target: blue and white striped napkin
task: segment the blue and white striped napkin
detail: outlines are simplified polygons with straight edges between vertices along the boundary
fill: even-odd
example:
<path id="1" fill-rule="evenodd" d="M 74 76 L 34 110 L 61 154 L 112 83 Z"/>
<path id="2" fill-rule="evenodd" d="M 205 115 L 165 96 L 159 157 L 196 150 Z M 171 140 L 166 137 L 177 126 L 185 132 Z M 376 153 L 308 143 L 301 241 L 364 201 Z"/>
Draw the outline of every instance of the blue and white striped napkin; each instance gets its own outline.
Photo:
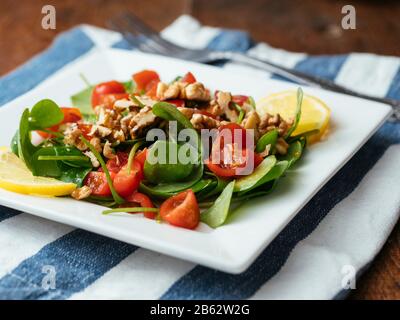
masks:
<path id="1" fill-rule="evenodd" d="M 382 247 L 398 218 L 400 209 L 400 123 L 386 123 L 330 182 L 319 192 L 262 253 L 248 270 L 238 275 L 231 275 L 143 249 L 101 236 L 0 206 L 0 299 L 304 299 L 328 299 L 344 297 L 349 291 L 343 289 L 344 279 L 354 267 L 358 274 L 365 269 Z M 357 53 L 335 56 L 311 56 L 301 53 L 291 53 L 271 47 L 264 43 L 254 44 L 245 32 L 205 27 L 189 16 L 182 16 L 162 33 L 165 37 L 183 46 L 199 48 L 206 47 L 222 50 L 237 50 L 299 70 L 327 78 L 361 92 L 400 99 L 400 58 Z M 80 26 L 60 35 L 51 47 L 16 70 L 0 79 L 0 106 L 31 89 L 52 74 L 89 51 L 101 47 L 115 47 L 131 49 L 119 34 L 89 26 Z M 271 77 L 267 73 L 227 62 L 222 67 L 262 78 Z M 41 285 L 49 271 L 55 271 L 55 288 Z"/>

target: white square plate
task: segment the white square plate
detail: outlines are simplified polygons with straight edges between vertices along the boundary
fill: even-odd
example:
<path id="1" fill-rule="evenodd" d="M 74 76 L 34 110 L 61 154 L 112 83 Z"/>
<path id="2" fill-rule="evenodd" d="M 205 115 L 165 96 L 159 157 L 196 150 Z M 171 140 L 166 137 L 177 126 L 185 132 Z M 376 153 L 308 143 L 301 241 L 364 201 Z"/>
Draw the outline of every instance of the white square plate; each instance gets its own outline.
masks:
<path id="1" fill-rule="evenodd" d="M 44 198 L 17 194 L 0 189 L 0 204 L 11 207 L 49 219 L 84 229 L 119 240 L 231 273 L 238 273 L 244 271 L 283 228 L 325 183 L 334 175 L 380 126 L 391 112 L 390 106 L 316 89 L 304 88 L 304 92 L 317 96 L 327 103 L 332 110 L 332 127 L 327 140 L 311 146 L 299 165 L 280 181 L 276 190 L 269 196 L 255 199 L 241 207 L 233 216 L 229 223 L 217 229 L 213 230 L 202 224 L 194 231 L 178 228 L 133 215 L 105 216 L 101 214 L 104 207 L 68 198 Z M 78 75 L 82 72 L 93 83 L 114 79 L 123 80 L 129 79 L 132 73 L 147 68 L 157 70 L 163 79 L 168 81 L 190 70 L 211 89 L 220 89 L 240 94 L 252 95 L 256 101 L 270 93 L 288 89 L 296 89 L 297 86 L 289 83 L 232 73 L 219 68 L 170 58 L 115 49 L 94 50 L 68 65 L 29 92 L 0 108 L 0 145 L 9 145 L 11 139 L 16 130 L 23 109 L 44 98 L 49 98 L 64 106 L 70 105 L 70 96 L 85 87 Z"/>

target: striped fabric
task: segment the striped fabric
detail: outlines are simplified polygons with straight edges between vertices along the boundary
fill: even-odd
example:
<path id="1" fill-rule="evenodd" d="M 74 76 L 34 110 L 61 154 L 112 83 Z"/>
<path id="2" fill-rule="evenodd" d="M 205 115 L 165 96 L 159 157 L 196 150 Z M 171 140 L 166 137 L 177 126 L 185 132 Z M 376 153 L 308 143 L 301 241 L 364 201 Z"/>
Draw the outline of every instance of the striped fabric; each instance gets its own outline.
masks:
<path id="1" fill-rule="evenodd" d="M 342 282 L 349 266 L 354 267 L 358 275 L 365 270 L 384 243 L 398 218 L 400 206 L 400 145 L 400 124 L 387 122 L 364 146 L 320 191 L 261 254 L 248 270 L 238 275 L 231 275 L 143 249 L 101 236 L 0 206 L 0 299 L 275 299 L 328 299 L 344 297 L 350 291 L 342 289 Z M 328 78 L 361 92 L 400 99 L 400 58 L 357 53 L 337 56 L 308 56 L 302 53 L 291 53 L 271 47 L 264 43 L 254 44 L 245 32 L 205 27 L 189 16 L 182 16 L 163 32 L 164 37 L 184 46 L 195 48 L 207 47 L 220 50 L 237 50 L 312 74 Z M 88 26 L 80 26 L 60 35 L 50 48 L 10 74 L 0 78 L 0 106 L 36 86 L 49 76 L 89 51 L 101 47 L 131 48 L 119 34 Z M 220 67 L 262 78 L 271 77 L 268 73 L 227 62 Z M 54 290 L 42 285 L 46 275 L 46 266 L 52 266 L 56 273 Z"/>

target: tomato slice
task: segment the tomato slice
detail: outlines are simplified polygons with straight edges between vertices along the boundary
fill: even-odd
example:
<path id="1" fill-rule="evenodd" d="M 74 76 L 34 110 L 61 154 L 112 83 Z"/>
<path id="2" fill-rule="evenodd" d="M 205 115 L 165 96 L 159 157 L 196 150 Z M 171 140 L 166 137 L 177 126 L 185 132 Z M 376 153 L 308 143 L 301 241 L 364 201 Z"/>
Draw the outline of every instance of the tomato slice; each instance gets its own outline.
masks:
<path id="1" fill-rule="evenodd" d="M 245 95 L 233 95 L 232 97 L 232 101 L 237 104 L 241 106 L 243 106 L 244 103 L 248 101 L 249 97 Z"/>
<path id="2" fill-rule="evenodd" d="M 135 161 L 139 162 L 141 166 L 141 167 L 143 171 L 145 161 L 147 157 L 148 150 L 149 149 L 145 148 L 144 149 L 138 152 L 135 156 Z"/>
<path id="3" fill-rule="evenodd" d="M 63 120 L 57 125 L 50 127 L 52 128 L 47 128 L 47 130 L 55 132 L 58 132 L 60 124 L 62 124 L 67 123 L 75 123 L 81 120 L 82 119 L 82 115 L 79 109 L 71 107 L 60 107 L 61 111 L 63 112 L 64 116 Z M 42 131 L 37 131 L 38 134 L 45 139 L 53 136 L 52 134 Z"/>
<path id="4" fill-rule="evenodd" d="M 125 152 L 118 151 L 116 154 L 116 157 L 112 159 L 109 159 L 106 164 L 107 167 L 110 172 L 118 173 L 124 165 L 126 165 L 128 161 L 129 154 Z M 101 167 L 97 170 L 101 172 L 104 170 Z"/>
<path id="5" fill-rule="evenodd" d="M 106 94 L 99 96 L 98 101 L 98 105 L 105 105 L 107 109 L 112 109 L 114 105 L 115 101 L 123 99 L 127 99 L 129 98 L 129 94 L 127 93 L 112 93 L 110 94 Z"/>
<path id="6" fill-rule="evenodd" d="M 87 176 L 84 181 L 84 185 L 88 186 L 91 190 L 93 195 L 100 196 L 111 196 L 111 191 L 109 186 L 107 182 L 106 176 L 104 172 L 95 171 L 91 171 Z M 110 175 L 113 180 L 115 176 L 115 173 L 110 171 Z"/>
<path id="7" fill-rule="evenodd" d="M 154 83 L 158 83 L 160 80 L 158 73 L 152 70 L 144 70 L 137 73 L 133 74 L 133 79 L 136 84 L 136 90 L 139 92 L 143 91 L 147 92 L 148 91 L 154 87 Z"/>
<path id="8" fill-rule="evenodd" d="M 197 227 L 199 223 L 200 217 L 200 212 L 196 198 L 194 192 L 190 189 L 169 198 L 163 202 L 160 208 L 160 215 L 162 219 L 166 221 L 172 225 L 180 227 L 189 229 L 193 229 Z"/>
<path id="9" fill-rule="evenodd" d="M 182 77 L 181 81 L 184 82 L 191 84 L 196 82 L 197 81 L 193 74 L 191 72 L 187 72 L 183 78 Z"/>
<path id="10" fill-rule="evenodd" d="M 154 205 L 151 200 L 148 196 L 142 193 L 136 191 L 126 198 L 127 201 L 129 201 L 125 204 L 121 205 L 121 207 L 135 207 L 139 204 L 142 207 L 149 207 L 153 209 Z M 157 213 L 153 212 L 142 212 L 146 218 L 153 219 L 155 219 Z"/>
<path id="11" fill-rule="evenodd" d="M 124 85 L 118 81 L 112 80 L 113 81 L 104 82 L 97 85 L 95 87 L 93 90 L 91 98 L 91 103 L 93 108 L 100 104 L 101 104 L 101 99 L 103 95 L 112 94 L 121 94 L 126 92 Z"/>
<path id="12" fill-rule="evenodd" d="M 140 183 L 143 179 L 143 172 L 140 163 L 134 160 L 130 171 L 129 173 L 127 165 L 123 166 L 119 172 L 116 175 L 113 181 L 114 187 L 118 194 L 123 197 L 127 197 L 133 193 L 138 188 Z"/>

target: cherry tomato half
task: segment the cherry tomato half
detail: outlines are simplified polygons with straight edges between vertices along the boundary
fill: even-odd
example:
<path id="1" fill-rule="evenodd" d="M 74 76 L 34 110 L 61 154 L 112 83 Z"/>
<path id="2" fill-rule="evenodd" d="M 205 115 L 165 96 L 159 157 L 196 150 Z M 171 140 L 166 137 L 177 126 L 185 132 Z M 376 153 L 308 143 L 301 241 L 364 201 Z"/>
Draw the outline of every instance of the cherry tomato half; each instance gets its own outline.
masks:
<path id="1" fill-rule="evenodd" d="M 147 154 L 148 150 L 149 149 L 145 148 L 144 149 L 138 152 L 135 157 L 135 161 L 139 162 L 141 166 L 141 167 L 143 171 L 145 161 L 147 157 Z"/>
<path id="2" fill-rule="evenodd" d="M 143 173 L 140 162 L 134 161 L 133 162 L 130 172 L 129 171 L 127 165 L 123 166 L 119 172 L 116 175 L 113 181 L 113 185 L 118 194 L 123 197 L 127 197 L 133 193 L 138 188 L 140 183 L 143 178 Z"/>
<path id="3" fill-rule="evenodd" d="M 171 99 L 173 100 L 169 100 L 165 101 L 176 106 L 177 107 L 184 107 L 185 105 L 185 101 L 182 99 Z"/>
<path id="4" fill-rule="evenodd" d="M 244 103 L 248 101 L 249 97 L 244 95 L 233 95 L 232 97 L 232 101 L 240 106 L 243 106 Z"/>
<path id="5" fill-rule="evenodd" d="M 60 124 L 62 124 L 67 123 L 75 123 L 82 119 L 82 116 L 80 110 L 76 108 L 70 107 L 60 107 L 61 111 L 63 112 L 64 116 L 63 120 L 57 125 L 50 127 L 52 128 L 47 128 L 47 130 L 55 132 L 58 132 Z M 42 131 L 37 131 L 40 136 L 46 139 L 52 137 L 53 135 L 49 133 Z"/>
<path id="6" fill-rule="evenodd" d="M 218 128 L 219 132 L 219 137 L 221 137 L 220 141 L 221 143 L 221 149 L 225 143 L 233 143 L 240 144 L 242 148 L 246 148 L 249 147 L 253 148 L 254 146 L 254 140 L 252 145 L 247 146 L 247 143 L 248 144 L 246 140 L 247 136 L 251 132 L 247 132 L 243 127 L 238 124 L 234 123 L 230 123 L 221 126 Z M 251 138 L 249 135 L 249 139 Z M 227 139 L 225 142 L 225 138 Z"/>
<path id="7" fill-rule="evenodd" d="M 161 80 L 157 72 L 150 70 L 144 70 L 137 73 L 133 74 L 133 79 L 136 84 L 136 90 L 139 92 L 144 91 L 146 92 L 153 88 L 155 83 L 157 83 Z"/>
<path id="8" fill-rule="evenodd" d="M 109 186 L 107 182 L 106 176 L 104 172 L 95 171 L 91 171 L 87 176 L 84 181 L 84 185 L 88 186 L 91 190 L 93 195 L 106 197 L 107 196 L 111 196 L 111 191 Z M 115 177 L 115 173 L 110 171 L 110 175 L 112 179 Z"/>
<path id="9" fill-rule="evenodd" d="M 129 98 L 129 94 L 127 93 L 110 93 L 112 94 L 107 94 L 99 96 L 98 101 L 99 101 L 98 104 L 105 105 L 107 109 L 112 109 L 114 105 L 115 101 L 123 99 L 127 99 Z"/>
<path id="10" fill-rule="evenodd" d="M 102 96 L 109 94 L 121 94 L 126 92 L 125 88 L 122 83 L 118 82 L 119 81 L 112 80 L 112 81 L 101 83 L 95 86 L 92 93 L 91 102 L 93 108 L 102 103 L 101 98 L 102 100 Z"/>
<path id="11" fill-rule="evenodd" d="M 262 157 L 253 151 L 249 149 L 241 149 L 239 153 L 239 158 L 234 150 L 234 146 L 232 144 L 232 155 L 228 155 L 230 159 L 229 163 L 225 163 L 227 158 L 224 152 L 230 152 L 226 149 L 222 150 L 218 150 L 217 152 L 213 151 L 210 157 L 206 162 L 207 167 L 216 175 L 223 178 L 228 178 L 244 176 L 242 175 L 250 169 L 253 169 L 246 174 L 249 174 L 254 171 L 255 168 L 263 161 Z M 253 165 L 250 167 L 247 166 L 251 165 L 251 161 L 253 161 Z M 219 158 L 216 158 L 218 152 Z"/>
<path id="12" fill-rule="evenodd" d="M 107 167 L 110 172 L 118 173 L 123 166 L 127 164 L 129 155 L 125 152 L 118 151 L 116 154 L 116 157 L 112 159 L 109 159 L 106 164 Z M 97 170 L 101 172 L 104 170 L 100 167 L 100 168 Z"/>
<path id="13" fill-rule="evenodd" d="M 199 223 L 200 217 L 200 212 L 197 201 L 195 195 L 193 191 L 189 189 L 176 195 L 169 198 L 163 202 L 160 208 L 160 215 L 162 219 L 166 221 L 172 225 L 189 229 L 193 229 L 197 227 Z"/>
<path id="14" fill-rule="evenodd" d="M 180 80 L 183 82 L 185 82 L 191 84 L 196 82 L 196 78 L 194 76 L 191 72 L 187 72 L 189 73 L 186 73 L 184 77 Z"/>
<path id="15" fill-rule="evenodd" d="M 126 204 L 121 205 L 121 207 L 135 207 L 140 204 L 140 207 L 148 207 L 153 208 L 154 206 L 150 198 L 146 195 L 142 193 L 136 191 L 126 198 L 127 202 Z M 153 212 L 143 212 L 144 216 L 147 218 L 151 219 L 155 219 L 157 213 Z"/>
<path id="16" fill-rule="evenodd" d="M 146 89 L 145 95 L 146 95 L 154 99 L 158 98 L 157 97 L 157 89 L 158 83 L 161 81 L 157 80 L 153 80 L 145 87 L 149 89 L 147 91 Z"/>

